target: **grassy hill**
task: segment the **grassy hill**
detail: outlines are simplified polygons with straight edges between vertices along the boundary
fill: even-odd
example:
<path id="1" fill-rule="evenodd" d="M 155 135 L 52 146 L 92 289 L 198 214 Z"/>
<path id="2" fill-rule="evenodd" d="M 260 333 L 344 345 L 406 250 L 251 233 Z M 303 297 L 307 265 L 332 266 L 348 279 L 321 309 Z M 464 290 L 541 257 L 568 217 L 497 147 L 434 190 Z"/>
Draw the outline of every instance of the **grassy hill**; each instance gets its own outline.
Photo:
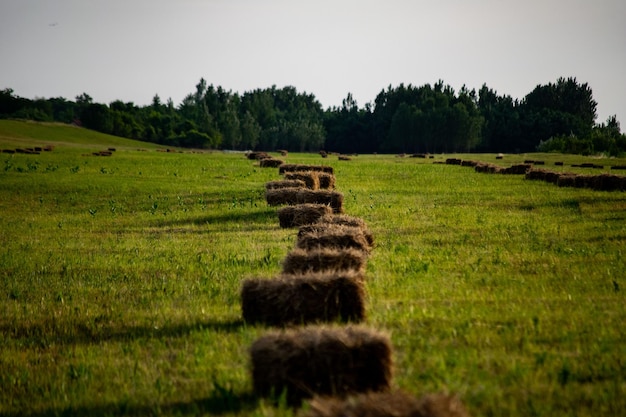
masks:
<path id="1" fill-rule="evenodd" d="M 159 147 L 151 143 L 127 139 L 105 134 L 71 125 L 56 123 L 45 123 L 17 120 L 0 120 L 0 149 L 9 149 L 19 147 L 44 146 L 48 145 L 93 148 L 111 147 L 130 148 L 140 148 L 153 149 Z"/>

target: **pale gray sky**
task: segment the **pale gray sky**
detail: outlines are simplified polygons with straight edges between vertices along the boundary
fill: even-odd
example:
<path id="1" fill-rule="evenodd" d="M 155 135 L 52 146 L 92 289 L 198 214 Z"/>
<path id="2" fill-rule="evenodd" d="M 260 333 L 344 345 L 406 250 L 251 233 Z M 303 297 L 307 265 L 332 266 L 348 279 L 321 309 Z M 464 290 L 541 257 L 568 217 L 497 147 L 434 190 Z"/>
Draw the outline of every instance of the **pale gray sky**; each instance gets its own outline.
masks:
<path id="1" fill-rule="evenodd" d="M 11 88 L 22 97 L 64 97 L 73 101 L 77 94 L 87 93 L 103 104 L 118 99 L 145 106 L 155 94 L 178 105 L 186 94 L 192 93 L 202 76 L 211 84 L 241 93 L 257 88 L 292 85 L 300 92 L 312 93 L 325 107 L 338 106 L 350 91 L 361 107 L 374 99 L 382 89 L 402 83 L 420 86 L 441 79 L 457 90 L 464 84 L 477 90 L 484 83 L 501 94 L 521 99 L 537 85 L 572 76 L 590 85 L 598 105 L 598 122 L 615 113 L 626 131 L 626 0 L 277 0 L 0 0 L 0 89 Z"/>

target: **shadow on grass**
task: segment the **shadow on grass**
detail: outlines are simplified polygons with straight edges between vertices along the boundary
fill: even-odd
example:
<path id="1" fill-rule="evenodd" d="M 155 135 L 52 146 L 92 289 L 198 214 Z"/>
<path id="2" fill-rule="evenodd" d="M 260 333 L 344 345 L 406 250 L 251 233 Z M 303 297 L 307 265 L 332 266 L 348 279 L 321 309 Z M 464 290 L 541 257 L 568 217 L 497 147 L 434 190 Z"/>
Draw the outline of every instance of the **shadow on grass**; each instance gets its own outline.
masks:
<path id="1" fill-rule="evenodd" d="M 1 416 L 14 417 L 26 415 L 34 417 L 55 416 L 91 416 L 95 417 L 114 416 L 141 416 L 164 415 L 189 415 L 193 416 L 206 414 L 215 415 L 230 413 L 247 413 L 258 407 L 259 400 L 253 393 L 236 393 L 218 386 L 210 397 L 189 402 L 178 402 L 166 404 L 135 405 L 127 404 L 111 404 L 77 407 L 70 407 L 63 409 L 50 409 L 35 413 L 26 413 L 18 412 L 4 414 L 0 413 Z"/>
<path id="2" fill-rule="evenodd" d="M 150 326 L 139 326 L 117 327 L 110 325 L 101 325 L 97 323 L 97 319 L 93 320 L 73 321 L 62 321 L 46 319 L 33 324 L 23 325 L 19 323 L 11 324 L 4 323 L 0 325 L 0 331 L 4 336 L 6 340 L 18 340 L 24 346 L 46 347 L 52 344 L 61 345 L 96 344 L 106 342 L 125 341 L 144 338 L 170 338 L 186 336 L 193 332 L 208 330 L 218 332 L 235 332 L 244 327 L 244 321 L 240 319 L 225 321 L 212 321 L 198 322 L 191 324 L 178 324 L 160 327 Z"/>
<path id="3" fill-rule="evenodd" d="M 162 219 L 151 222 L 150 227 L 179 228 L 193 225 L 202 226 L 204 225 L 209 226 L 210 231 L 215 231 L 215 226 L 223 226 L 231 230 L 228 226 L 229 223 L 236 223 L 240 225 L 245 225 L 246 229 L 254 230 L 271 228 L 275 228 L 278 224 L 278 219 L 275 207 L 261 211 L 250 211 L 237 209 L 227 210 L 219 214 L 173 220 L 167 219 Z"/>

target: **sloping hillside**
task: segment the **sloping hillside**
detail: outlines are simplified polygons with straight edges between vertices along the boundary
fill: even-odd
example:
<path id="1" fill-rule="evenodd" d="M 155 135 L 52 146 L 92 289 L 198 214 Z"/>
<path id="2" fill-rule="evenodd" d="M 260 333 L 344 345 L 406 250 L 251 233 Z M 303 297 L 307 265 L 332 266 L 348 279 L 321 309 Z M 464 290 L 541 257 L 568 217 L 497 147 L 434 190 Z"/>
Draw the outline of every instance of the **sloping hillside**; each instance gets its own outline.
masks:
<path id="1" fill-rule="evenodd" d="M 53 145 L 67 145 L 90 148 L 94 147 L 141 148 L 152 149 L 158 147 L 156 144 L 122 138 L 101 133 L 71 125 L 56 123 L 42 123 L 29 121 L 11 120 L 0 120 L 0 149 L 8 148 Z"/>

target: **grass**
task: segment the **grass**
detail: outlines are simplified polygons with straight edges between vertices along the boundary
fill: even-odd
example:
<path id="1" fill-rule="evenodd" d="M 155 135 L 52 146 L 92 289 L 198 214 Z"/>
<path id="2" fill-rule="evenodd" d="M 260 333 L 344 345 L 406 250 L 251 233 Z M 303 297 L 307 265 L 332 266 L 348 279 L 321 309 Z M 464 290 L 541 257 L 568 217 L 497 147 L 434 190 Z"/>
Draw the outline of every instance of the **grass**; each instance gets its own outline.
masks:
<path id="1" fill-rule="evenodd" d="M 37 155 L 0 155 L 0 415 L 290 415 L 293 411 L 252 396 L 248 348 L 267 328 L 247 326 L 241 319 L 238 290 L 245 277 L 270 277 L 279 273 L 281 261 L 295 244 L 295 230 L 280 229 L 276 209 L 264 204 L 264 183 L 279 178 L 277 169 L 261 169 L 240 154 L 155 152 L 156 146 L 101 135 L 73 127 L 0 121 L 0 148 L 56 144 L 55 150 Z M 437 391 L 457 392 L 475 416 L 511 415 L 606 416 L 620 415 L 626 407 L 626 309 L 623 254 L 626 249 L 626 193 L 564 188 L 515 176 L 479 174 L 466 167 L 431 164 L 432 160 L 366 154 L 346 161 L 306 154 L 289 154 L 288 162 L 333 165 L 347 214 L 364 218 L 377 241 L 367 266 L 368 324 L 391 332 L 396 364 L 395 385 L 417 395 Z M 545 159 L 547 168 L 579 172 L 603 171 L 552 166 L 557 159 L 569 164 L 590 161 L 606 165 L 624 165 L 624 160 L 535 154 L 509 155 L 497 162 L 494 155 L 460 155 L 505 165 L 527 159 Z M 112 146 L 118 149 L 111 158 L 82 155 Z"/>

